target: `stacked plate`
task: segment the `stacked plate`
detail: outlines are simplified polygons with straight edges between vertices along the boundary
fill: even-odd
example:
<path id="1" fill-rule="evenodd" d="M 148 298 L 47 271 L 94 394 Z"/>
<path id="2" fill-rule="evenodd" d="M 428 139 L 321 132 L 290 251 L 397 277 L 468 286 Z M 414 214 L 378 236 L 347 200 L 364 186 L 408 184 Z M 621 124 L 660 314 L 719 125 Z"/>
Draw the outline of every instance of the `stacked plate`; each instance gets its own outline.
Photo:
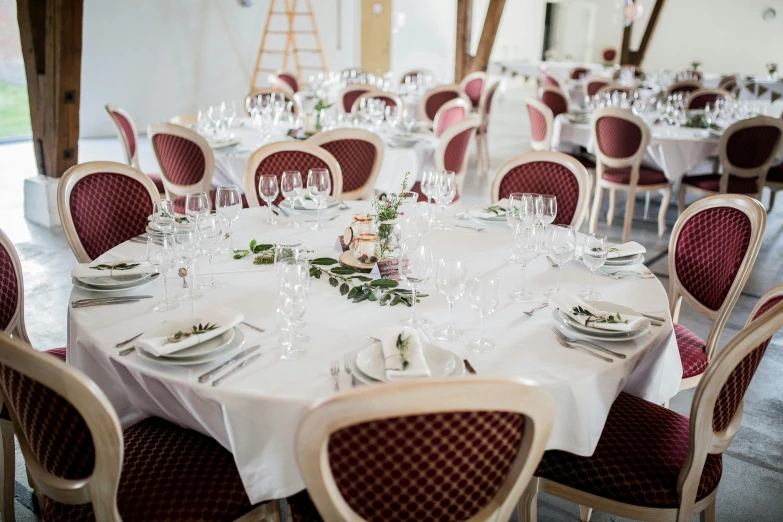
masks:
<path id="1" fill-rule="evenodd" d="M 155 280 L 161 274 L 155 273 L 149 274 L 122 275 L 84 278 L 72 277 L 72 282 L 74 286 L 94 292 L 115 292 L 143 286 Z"/>
<path id="2" fill-rule="evenodd" d="M 380 382 L 388 382 L 381 344 L 376 342 L 358 352 L 351 362 L 351 370 L 358 381 L 368 385 Z M 429 343 L 422 343 L 423 353 L 431 372 L 431 377 L 436 378 L 463 375 L 465 371 L 462 361 L 456 354 Z"/>
<path id="3" fill-rule="evenodd" d="M 490 223 L 506 223 L 506 211 L 501 209 L 498 205 L 493 205 L 491 206 L 480 206 L 469 209 L 467 213 L 470 217 L 481 222 Z"/>
<path id="4" fill-rule="evenodd" d="M 606 259 L 605 266 L 610 267 L 630 266 L 631 265 L 641 264 L 644 262 L 645 258 L 643 254 L 635 254 L 633 255 L 613 258 L 611 259 Z"/>
<path id="5" fill-rule="evenodd" d="M 238 328 L 233 328 L 220 335 L 206 341 L 182 350 L 163 356 L 156 356 L 137 347 L 137 352 L 141 357 L 161 364 L 183 366 L 197 365 L 223 358 L 228 358 L 239 352 L 245 343 L 245 334 Z"/>
<path id="6" fill-rule="evenodd" d="M 241 140 L 232 133 L 231 133 L 226 136 L 222 138 L 218 139 L 209 139 L 207 140 L 210 147 L 214 149 L 219 149 L 239 144 Z"/>
<path id="7" fill-rule="evenodd" d="M 562 329 L 575 336 L 594 340 L 614 342 L 618 342 L 632 340 L 645 335 L 650 329 L 650 324 L 649 320 L 644 320 L 638 329 L 628 332 L 623 332 L 607 330 L 592 326 L 586 326 L 576 321 L 567 314 L 556 308 L 552 314 L 555 323 Z M 609 302 L 597 301 L 592 301 L 587 303 L 600 310 L 605 310 L 635 316 L 641 315 L 633 309 Z"/>

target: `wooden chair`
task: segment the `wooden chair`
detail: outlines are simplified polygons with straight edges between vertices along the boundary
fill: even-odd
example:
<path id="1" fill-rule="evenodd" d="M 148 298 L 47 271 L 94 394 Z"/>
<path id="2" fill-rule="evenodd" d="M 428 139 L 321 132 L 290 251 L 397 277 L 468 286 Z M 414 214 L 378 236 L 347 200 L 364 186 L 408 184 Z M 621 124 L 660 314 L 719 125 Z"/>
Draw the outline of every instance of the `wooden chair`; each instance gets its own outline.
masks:
<path id="1" fill-rule="evenodd" d="M 603 189 L 609 189 L 609 208 L 607 214 L 607 221 L 610 227 L 613 219 L 617 191 L 627 192 L 627 199 L 622 241 L 629 241 L 632 224 L 636 192 L 663 191 L 663 197 L 658 218 L 658 235 L 662 238 L 666 228 L 665 216 L 671 196 L 671 185 L 663 172 L 647 168 L 641 167 L 650 139 L 650 130 L 644 121 L 629 111 L 613 108 L 603 108 L 593 112 L 591 123 L 594 138 L 597 169 L 596 188 L 589 228 L 590 232 L 595 232 L 602 201 Z"/>
<path id="2" fill-rule="evenodd" d="M 554 87 L 559 89 L 563 87 L 558 80 L 547 73 L 542 71 L 542 78 L 541 82 L 542 86 L 549 86 Z"/>
<path id="3" fill-rule="evenodd" d="M 434 121 L 435 116 L 440 108 L 447 102 L 454 99 L 460 98 L 464 100 L 472 106 L 472 102 L 464 93 L 459 85 L 455 84 L 448 84 L 435 87 L 426 92 L 422 98 L 421 103 L 421 109 L 420 113 L 430 122 Z"/>
<path id="4" fill-rule="evenodd" d="M 730 100 L 735 97 L 729 91 L 721 89 L 699 89 L 692 92 L 688 98 L 685 108 L 687 110 L 704 109 L 707 104 L 714 106 L 718 99 L 725 99 Z"/>
<path id="5" fill-rule="evenodd" d="M 539 99 L 551 109 L 554 117 L 556 117 L 561 114 L 568 113 L 570 104 L 569 99 L 565 92 L 558 87 L 550 85 L 543 85 L 539 91 Z"/>
<path id="6" fill-rule="evenodd" d="M 80 164 L 72 167 L 61 178 L 58 187 L 58 211 L 65 236 L 78 262 L 83 263 L 89 262 L 118 245 L 145 232 L 155 204 L 160 202 L 160 196 L 153 182 L 146 175 L 131 167 L 120 163 L 100 161 Z"/>
<path id="7" fill-rule="evenodd" d="M 730 92 L 734 96 L 738 95 L 739 75 L 729 75 L 723 77 L 718 84 L 717 88 Z"/>
<path id="8" fill-rule="evenodd" d="M 358 110 L 363 99 L 378 99 L 384 102 L 388 107 L 398 107 L 401 111 L 404 107 L 403 101 L 399 95 L 393 93 L 377 90 L 379 91 L 371 91 L 363 93 L 356 98 L 351 107 L 351 113 L 355 114 Z"/>
<path id="9" fill-rule="evenodd" d="M 308 490 L 287 499 L 295 519 L 358 522 L 368 520 L 442 520 L 507 521 L 513 511 L 517 500 L 529 481 L 544 449 L 553 421 L 553 401 L 550 394 L 540 388 L 509 381 L 465 377 L 388 384 L 357 389 L 317 402 L 306 412 L 296 432 L 297 464 Z"/>
<path id="10" fill-rule="evenodd" d="M 554 115 L 549 106 L 539 100 L 532 98 L 526 98 L 525 101 L 530 121 L 531 131 L 531 146 L 534 151 L 547 151 L 552 149 L 552 139 L 554 123 Z"/>
<path id="11" fill-rule="evenodd" d="M 676 82 L 667 88 L 662 98 L 666 99 L 672 95 L 681 94 L 689 94 L 702 88 L 702 85 L 700 81 L 692 80 L 685 80 Z"/>
<path id="12" fill-rule="evenodd" d="M 505 162 L 499 169 L 494 179 L 491 190 L 491 200 L 493 204 L 515 192 L 556 195 L 558 210 L 554 224 L 572 225 L 577 231 L 588 214 L 591 190 L 591 179 L 586 168 L 573 157 L 559 152 L 542 151 L 524 153 Z"/>
<path id="13" fill-rule="evenodd" d="M 596 93 L 598 95 L 602 95 L 606 93 L 610 94 L 619 93 L 625 93 L 631 95 L 638 90 L 634 87 L 617 84 L 610 83 L 605 85 L 598 89 Z"/>
<path id="14" fill-rule="evenodd" d="M 468 74 L 463 78 L 459 85 L 462 91 L 469 99 L 474 109 L 478 109 L 488 79 L 486 73 L 482 71 L 477 71 Z"/>
<path id="15" fill-rule="evenodd" d="M 683 368 L 683 377 L 680 388 L 687 389 L 697 385 L 713 359 L 724 327 L 749 277 L 761 246 L 766 226 L 766 212 L 759 201 L 745 196 L 728 194 L 705 198 L 690 206 L 679 218 L 673 229 L 669 245 L 669 293 L 671 314 Z M 677 323 L 683 298 L 697 312 L 713 322 L 706 342 L 684 326 Z"/>
<path id="16" fill-rule="evenodd" d="M 461 98 L 456 98 L 447 102 L 440 107 L 435 115 L 433 123 L 433 131 L 436 137 L 440 137 L 449 127 L 464 120 L 471 113 L 471 105 L 465 100 Z"/>
<path id="17" fill-rule="evenodd" d="M 272 74 L 268 75 L 268 82 L 272 88 L 274 88 L 284 92 L 292 96 L 299 91 L 298 79 L 294 74 L 281 69 Z"/>
<path id="18" fill-rule="evenodd" d="M 572 80 L 578 80 L 576 81 L 582 80 L 588 76 L 590 72 L 587 68 L 583 67 L 575 67 L 570 70 L 569 77 Z"/>
<path id="19" fill-rule="evenodd" d="M 118 418 L 111 404 L 98 386 L 79 371 L 50 356 L 36 352 L 24 343 L 0 334 L 0 387 L 11 417 L 25 461 L 39 497 L 43 520 L 95 520 L 111 522 L 160 519 L 162 514 L 182 520 L 258 520 L 262 514 L 280 517 L 274 505 L 251 506 L 232 455 L 215 441 L 194 431 L 184 429 L 158 418 L 148 418 L 122 431 Z"/>
<path id="20" fill-rule="evenodd" d="M 115 125 L 119 139 L 124 148 L 128 165 L 140 171 L 137 148 L 138 144 L 137 131 L 133 120 L 125 110 L 110 104 L 108 104 L 104 107 Z M 165 189 L 162 180 L 161 175 L 157 173 L 151 174 L 145 173 L 153 182 L 160 193 L 164 193 Z"/>
<path id="21" fill-rule="evenodd" d="M 188 115 L 183 115 L 175 116 L 169 119 L 168 122 L 169 123 L 189 128 L 195 127 L 198 123 L 198 114 L 190 114 Z"/>
<path id="22" fill-rule="evenodd" d="M 740 426 L 743 413 L 743 398 L 773 335 L 783 327 L 783 305 L 780 301 L 783 289 L 779 284 L 759 300 L 745 327 L 729 341 L 716 357 L 694 393 L 689 419 L 661 406 L 621 392 L 611 409 L 595 452 L 588 458 L 559 451 L 547 451 L 520 502 L 520 522 L 536 521 L 536 493 L 542 491 L 579 504 L 581 521 L 588 522 L 593 509 L 634 520 L 690 522 L 695 514 L 700 513 L 702 522 L 715 522 L 715 502 L 722 471 L 722 454 L 728 449 Z"/>
<path id="23" fill-rule="evenodd" d="M 374 185 L 382 165 L 385 147 L 383 141 L 378 135 L 367 130 L 355 128 L 344 128 L 321 132 L 311 137 L 306 142 L 320 147 L 326 150 L 338 161 L 342 175 L 342 190 L 341 199 L 346 200 L 369 200 L 374 194 Z"/>
<path id="24" fill-rule="evenodd" d="M 214 154 L 206 139 L 193 130 L 177 125 L 169 123 L 153 123 L 148 126 L 148 134 L 161 170 L 166 195 L 172 202 L 176 212 L 185 213 L 186 194 L 198 191 L 210 193 L 211 183 L 214 172 Z M 210 196 L 214 204 L 214 191 Z"/>
<path id="25" fill-rule="evenodd" d="M 583 89 L 584 89 L 585 96 L 592 97 L 604 86 L 610 84 L 611 80 L 605 77 L 601 76 L 588 76 L 584 81 Z"/>
<path id="26" fill-rule="evenodd" d="M 338 98 L 340 107 L 344 113 L 350 114 L 354 105 L 354 102 L 363 94 L 371 92 L 381 92 L 378 88 L 369 84 L 349 84 L 343 89 Z"/>
<path id="27" fill-rule="evenodd" d="M 454 171 L 457 185 L 457 195 L 453 201 L 457 201 L 463 190 L 467 171 L 470 145 L 481 123 L 479 117 L 472 116 L 452 126 L 440 136 L 434 157 L 437 171 Z"/>
<path id="28" fill-rule="evenodd" d="M 0 230 L 0 298 L 0 331 L 29 345 L 30 341 L 26 330 L 24 318 L 24 291 L 23 274 L 20 261 L 17 253 L 9 238 Z M 0 400 L 0 438 L 2 453 L 2 506 L 1 512 L 3 520 L 15 520 L 14 494 L 15 474 L 15 455 L 14 432 L 13 424 L 8 410 Z M 62 347 L 48 350 L 45 353 L 66 362 L 66 347 Z"/>
<path id="29" fill-rule="evenodd" d="M 771 211 L 774 207 L 776 192 L 783 189 L 783 163 L 769 169 L 765 181 L 765 186 L 770 189 L 769 207 L 767 211 Z"/>
<path id="30" fill-rule="evenodd" d="M 259 194 L 258 183 L 262 174 L 273 174 L 278 177 L 278 184 L 284 171 L 300 171 L 303 183 L 306 188 L 308 171 L 314 168 L 326 168 L 331 174 L 331 196 L 340 197 L 342 193 L 343 181 L 342 171 L 336 158 L 325 149 L 308 141 L 298 142 L 286 141 L 267 144 L 256 150 L 247 161 L 245 172 L 244 191 L 250 208 L 261 206 L 263 201 Z M 281 190 L 273 204 L 277 205 L 284 199 Z"/>
<path id="31" fill-rule="evenodd" d="M 270 98 L 273 95 L 278 96 L 282 95 L 286 103 L 292 102 L 292 111 L 294 115 L 298 114 L 300 112 L 300 108 L 293 93 L 274 87 L 269 88 L 261 88 L 247 95 L 245 99 L 245 110 L 248 115 L 250 114 L 250 110 L 259 104 L 262 100 Z"/>
<path id="32" fill-rule="evenodd" d="M 481 119 L 481 123 L 476 132 L 476 144 L 479 173 L 483 175 L 488 172 L 490 164 L 489 148 L 488 143 L 488 134 L 489 122 L 492 105 L 496 92 L 500 85 L 500 81 L 495 81 L 484 90 L 478 109 L 478 114 Z"/>

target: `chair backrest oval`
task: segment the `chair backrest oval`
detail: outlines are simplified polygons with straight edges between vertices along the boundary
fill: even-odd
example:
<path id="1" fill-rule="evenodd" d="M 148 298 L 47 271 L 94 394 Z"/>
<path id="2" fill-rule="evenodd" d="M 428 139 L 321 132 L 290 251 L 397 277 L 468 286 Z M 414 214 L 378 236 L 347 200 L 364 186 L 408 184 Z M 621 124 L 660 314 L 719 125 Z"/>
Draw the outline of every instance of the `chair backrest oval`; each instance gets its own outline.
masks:
<path id="1" fill-rule="evenodd" d="M 292 93 L 299 92 L 298 78 L 294 74 L 284 70 L 278 70 L 276 73 L 277 78 L 284 83 L 290 88 Z"/>
<path id="2" fill-rule="evenodd" d="M 461 98 L 455 98 L 445 103 L 438 109 L 433 122 L 433 131 L 438 138 L 451 126 L 464 120 L 470 114 L 471 108 L 470 104 Z"/>
<path id="3" fill-rule="evenodd" d="M 718 99 L 733 99 L 733 95 L 728 91 L 721 89 L 698 89 L 690 93 L 686 105 L 686 110 L 704 109 L 707 104 L 714 105 Z"/>
<path id="4" fill-rule="evenodd" d="M 401 111 L 404 106 L 401 97 L 393 93 L 382 91 L 368 91 L 358 96 L 354 101 L 351 107 L 351 113 L 355 113 L 359 109 L 362 99 L 377 99 L 383 101 L 388 107 L 399 107 Z"/>
<path id="5" fill-rule="evenodd" d="M 172 117 L 168 120 L 168 124 L 169 123 L 185 127 L 192 127 L 198 125 L 198 114 L 188 114 L 186 115 L 181 115 Z"/>
<path id="6" fill-rule="evenodd" d="M 341 169 L 336 159 L 326 150 L 314 144 L 305 142 L 291 142 L 287 141 L 267 144 L 256 150 L 250 157 L 246 165 L 244 187 L 249 208 L 256 207 L 262 204 L 258 189 L 258 185 L 261 175 L 270 174 L 278 177 L 278 185 L 284 171 L 299 171 L 302 176 L 303 187 L 307 187 L 307 176 L 310 169 L 317 168 L 324 168 L 329 170 L 331 177 L 331 195 L 337 197 L 341 196 L 343 180 Z M 281 190 L 272 204 L 278 205 L 284 198 Z"/>
<path id="7" fill-rule="evenodd" d="M 604 86 L 611 83 L 610 79 L 600 76 L 588 76 L 584 81 L 584 91 L 586 96 L 592 97 Z"/>
<path id="8" fill-rule="evenodd" d="M 319 146 L 332 154 L 339 164 L 342 175 L 342 199 L 350 200 L 361 199 L 369 199 L 373 194 L 374 184 L 382 165 L 385 147 L 382 139 L 376 134 L 364 129 L 346 128 L 321 132 L 308 139 L 307 143 Z"/>
<path id="9" fill-rule="evenodd" d="M 569 75 L 570 79 L 575 80 L 581 80 L 589 75 L 589 71 L 586 67 L 575 67 L 571 69 Z"/>
<path id="10" fill-rule="evenodd" d="M 561 85 L 559 81 L 550 75 L 543 71 L 542 76 L 542 85 L 547 86 L 552 86 L 557 88 L 561 88 Z"/>
<path id="11" fill-rule="evenodd" d="M 739 75 L 729 75 L 723 77 L 718 84 L 717 88 L 730 92 L 732 95 L 736 95 L 736 91 L 738 86 L 739 80 Z"/>
<path id="12" fill-rule="evenodd" d="M 558 152 L 540 151 L 542 152 L 527 152 L 509 160 L 500 167 L 494 179 L 491 191 L 491 200 L 494 204 L 514 192 L 520 192 L 553 195 L 557 198 L 557 215 L 554 224 L 571 225 L 578 229 L 586 215 L 589 204 L 591 184 L 589 175 L 584 166 L 571 156 Z"/>
<path id="13" fill-rule="evenodd" d="M 683 80 L 685 81 L 680 81 L 673 84 L 665 91 L 664 95 L 664 99 L 672 95 L 679 94 L 688 94 L 701 89 L 702 86 L 700 81 L 690 80 Z"/>
<path id="14" fill-rule="evenodd" d="M 462 91 L 468 98 L 471 102 L 474 108 L 478 108 L 487 80 L 487 74 L 481 71 L 477 71 L 469 74 L 464 77 L 460 83 L 460 87 Z"/>
<path id="15" fill-rule="evenodd" d="M 206 139 L 193 130 L 172 123 L 153 123 L 148 126 L 148 134 L 161 170 L 161 175 L 168 199 L 173 199 L 177 196 L 183 196 L 190 192 L 197 191 L 209 191 L 214 173 L 214 154 Z"/>
<path id="16" fill-rule="evenodd" d="M 88 162 L 71 167 L 62 177 L 58 186 L 58 210 L 65 235 L 78 262 L 89 262 L 118 245 L 145 232 L 155 203 L 160 201 L 160 196 L 153 182 L 144 174 L 129 166 L 113 162 Z"/>
<path id="17" fill-rule="evenodd" d="M 351 113 L 353 107 L 356 100 L 362 95 L 366 93 L 379 91 L 378 87 L 368 84 L 352 84 L 346 86 L 339 95 L 340 105 L 343 112 L 347 113 Z"/>
<path id="18" fill-rule="evenodd" d="M 19 258 L 15 248 L 6 234 L 0 229 L 0 331 L 19 338 L 25 342 L 30 343 L 24 324 L 24 292 L 23 275 Z"/>
<path id="19" fill-rule="evenodd" d="M 292 108 L 294 114 L 298 114 L 299 110 L 299 106 L 294 97 L 294 93 L 285 90 L 278 87 L 271 87 L 267 88 L 260 88 L 247 95 L 245 99 L 245 110 L 247 114 L 249 114 L 249 110 L 256 106 L 261 100 L 269 99 L 273 94 L 276 96 L 283 96 L 286 103 L 291 102 L 293 103 Z"/>
<path id="20" fill-rule="evenodd" d="M 302 419 L 296 436 L 297 462 L 310 496 L 324 520 L 373 520 L 387 513 L 405 513 L 404 517 L 384 516 L 403 520 L 507 520 L 536 467 L 551 428 L 553 401 L 545 390 L 508 381 L 457 378 L 413 383 L 391 383 L 389 391 L 368 387 L 356 393 L 342 394 L 312 406 Z M 363 466 L 350 465 L 358 458 L 363 462 Z M 398 495 L 389 496 L 387 491 L 399 491 Z M 466 480 L 473 492 L 466 493 Z M 409 499 L 400 505 L 400 496 Z"/>
<path id="21" fill-rule="evenodd" d="M 422 115 L 430 121 L 434 121 L 435 116 L 440 108 L 447 102 L 454 99 L 462 98 L 471 103 L 462 91 L 459 85 L 455 84 L 450 84 L 436 87 L 426 92 L 422 99 Z"/>
<path id="22" fill-rule="evenodd" d="M 443 171 L 452 171 L 456 174 L 458 194 L 461 194 L 467 169 L 470 144 L 481 122 L 477 116 L 472 116 L 452 126 L 441 135 L 435 153 L 435 161 L 437 169 Z"/>
<path id="23" fill-rule="evenodd" d="M 612 108 L 605 108 L 594 111 L 591 126 L 593 130 L 596 146 L 596 153 L 601 162 L 611 167 L 626 167 L 636 163 L 640 164 L 650 139 L 650 132 L 643 120 L 628 111 Z"/>
<path id="24" fill-rule="evenodd" d="M 551 109 L 545 104 L 539 100 L 532 98 L 526 98 L 525 102 L 530 121 L 531 131 L 531 145 L 534 150 L 551 150 L 551 145 L 554 121 L 554 116 Z"/>
<path id="25" fill-rule="evenodd" d="M 554 117 L 568 112 L 569 108 L 569 101 L 567 95 L 558 87 L 550 85 L 545 85 L 541 87 L 539 97 L 542 102 L 549 107 L 552 112 Z"/>
<path id="26" fill-rule="evenodd" d="M 479 107 L 479 114 L 482 119 L 482 128 L 485 132 L 488 124 L 493 102 L 496 94 L 500 85 L 500 81 L 495 81 L 488 86 L 484 91 Z"/>
<path id="27" fill-rule="evenodd" d="M 719 144 L 719 156 L 726 175 L 730 174 L 746 177 L 753 177 L 764 175 L 780 149 L 783 132 L 783 120 L 766 116 L 758 116 L 733 123 L 724 131 Z"/>
<path id="28" fill-rule="evenodd" d="M 138 169 L 139 165 L 137 151 L 137 131 L 134 123 L 131 117 L 126 111 L 119 107 L 110 104 L 106 104 L 105 108 L 115 125 L 120 141 L 124 147 L 128 164 L 133 167 Z"/>

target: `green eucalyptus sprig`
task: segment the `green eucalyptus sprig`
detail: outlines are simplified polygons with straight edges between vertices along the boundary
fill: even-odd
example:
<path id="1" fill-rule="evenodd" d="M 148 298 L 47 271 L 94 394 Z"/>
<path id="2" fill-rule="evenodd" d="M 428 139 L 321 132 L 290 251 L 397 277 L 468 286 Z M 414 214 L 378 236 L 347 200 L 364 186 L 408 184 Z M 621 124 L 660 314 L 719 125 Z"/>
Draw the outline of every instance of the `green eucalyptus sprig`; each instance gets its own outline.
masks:
<path id="1" fill-rule="evenodd" d="M 411 307 L 413 303 L 412 291 L 399 288 L 399 283 L 390 279 L 375 279 L 362 275 L 353 267 L 336 266 L 332 268 L 326 268 L 340 263 L 337 259 L 329 258 L 318 258 L 310 261 L 310 276 L 319 280 L 323 274 L 327 277 L 330 285 L 339 289 L 340 293 L 348 299 L 356 303 L 364 301 L 378 302 L 381 306 L 389 305 L 394 306 L 401 304 Z M 424 297 L 428 294 L 417 293 L 417 302 L 420 302 L 418 298 Z"/>
<path id="2" fill-rule="evenodd" d="M 252 263 L 259 265 L 274 264 L 274 250 L 276 245 L 272 244 L 258 244 L 256 240 L 254 239 L 250 241 L 249 249 L 235 249 L 233 257 L 236 260 L 242 259 L 252 253 L 255 257 Z"/>
<path id="3" fill-rule="evenodd" d="M 165 344 L 179 342 L 190 337 L 190 336 L 195 335 L 203 334 L 218 328 L 218 325 L 207 322 L 206 324 L 193 325 L 190 331 L 179 331 L 173 334 L 169 335 Z"/>
<path id="4" fill-rule="evenodd" d="M 572 315 L 583 316 L 587 316 L 586 326 L 590 326 L 590 323 L 599 324 L 624 324 L 628 323 L 628 320 L 621 317 L 620 313 L 616 313 L 615 315 L 598 316 L 583 307 L 575 306 L 572 310 Z"/>
<path id="5" fill-rule="evenodd" d="M 491 206 L 484 208 L 485 212 L 489 212 L 493 213 L 498 216 L 500 215 L 500 212 L 506 212 L 505 208 L 499 205 L 491 205 Z"/>
<path id="6" fill-rule="evenodd" d="M 407 359 L 407 353 L 409 345 L 409 341 L 410 337 L 403 338 L 403 334 L 400 332 L 396 341 L 396 346 L 400 353 L 400 358 L 403 371 L 408 367 L 409 363 Z"/>
<path id="7" fill-rule="evenodd" d="M 120 271 L 125 270 L 129 270 L 140 266 L 140 263 L 134 263 L 120 262 L 122 263 L 110 264 L 101 264 L 89 267 L 91 268 L 103 271 L 104 270 L 118 270 Z"/>

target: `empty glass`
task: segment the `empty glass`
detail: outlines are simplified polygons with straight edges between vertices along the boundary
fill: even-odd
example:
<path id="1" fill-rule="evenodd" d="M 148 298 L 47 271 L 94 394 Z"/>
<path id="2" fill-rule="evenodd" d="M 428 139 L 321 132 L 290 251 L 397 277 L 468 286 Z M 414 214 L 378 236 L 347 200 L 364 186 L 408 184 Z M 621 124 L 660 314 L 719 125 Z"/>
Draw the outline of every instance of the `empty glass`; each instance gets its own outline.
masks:
<path id="1" fill-rule="evenodd" d="M 467 272 L 466 261 L 463 259 L 441 259 L 438 264 L 436 275 L 436 286 L 440 294 L 444 296 L 448 303 L 448 320 L 444 329 L 433 331 L 433 336 L 437 339 L 445 341 L 454 341 L 462 338 L 464 333 L 460 330 L 452 327 L 452 312 L 453 304 L 464 294 L 467 277 Z"/>
<path id="2" fill-rule="evenodd" d="M 239 187 L 235 185 L 219 186 L 216 192 L 216 210 L 221 217 L 226 221 L 228 230 L 224 236 L 229 239 L 229 246 L 221 251 L 224 253 L 232 253 L 234 248 L 233 243 L 232 224 L 238 219 L 242 210 L 242 204 L 241 193 Z"/>
<path id="3" fill-rule="evenodd" d="M 210 210 L 210 205 L 209 198 L 206 192 L 201 191 L 197 192 L 193 192 L 186 195 L 186 200 L 185 205 L 186 215 L 190 218 L 192 218 L 193 223 L 197 223 L 198 219 L 209 214 Z"/>
<path id="4" fill-rule="evenodd" d="M 215 213 L 213 213 L 208 216 L 201 218 L 197 226 L 201 249 L 208 258 L 210 270 L 210 280 L 201 284 L 198 288 L 221 288 L 226 285 L 215 281 L 212 261 L 214 254 L 219 253 L 224 237 L 224 222 L 221 216 Z"/>
<path id="5" fill-rule="evenodd" d="M 265 202 L 268 209 L 268 218 L 263 222 L 272 225 L 277 224 L 277 220 L 273 218 L 272 207 L 273 202 L 277 197 L 279 192 L 278 185 L 278 181 L 276 175 L 262 175 L 259 179 L 259 193 Z"/>
<path id="6" fill-rule="evenodd" d="M 280 189 L 283 196 L 289 204 L 291 215 L 288 227 L 297 228 L 300 226 L 295 217 L 295 203 L 297 199 L 301 194 L 303 190 L 303 186 L 301 173 L 298 171 L 284 171 L 280 181 Z"/>
<path id="7" fill-rule="evenodd" d="M 416 317 L 416 303 L 418 287 L 428 279 L 432 271 L 433 261 L 431 250 L 428 245 L 419 245 L 415 247 L 408 247 L 403 244 L 398 262 L 399 273 L 402 279 L 408 283 L 412 291 L 412 313 L 410 318 L 403 323 L 414 328 L 426 328 L 429 324 L 427 320 Z"/>
<path id="8" fill-rule="evenodd" d="M 550 249 L 551 256 L 557 264 L 559 269 L 556 288 L 547 290 L 544 295 L 550 296 L 560 291 L 560 286 L 562 274 L 562 266 L 574 257 L 575 247 L 576 241 L 574 228 L 569 225 L 557 225 L 553 227 Z"/>
<path id="9" fill-rule="evenodd" d="M 467 343 L 466 347 L 472 351 L 479 353 L 486 353 L 492 351 L 495 347 L 493 343 L 484 338 L 484 331 L 485 319 L 496 311 L 499 304 L 499 281 L 496 279 L 473 279 L 470 291 L 470 300 L 471 308 L 477 312 L 481 318 L 480 334 L 478 339 Z"/>
<path id="10" fill-rule="evenodd" d="M 506 222 L 512 231 L 512 252 L 510 256 L 506 258 L 506 261 L 510 263 L 516 263 L 517 261 L 513 251 L 513 241 L 522 222 L 521 219 L 521 210 L 523 193 L 516 192 L 509 195 L 506 213 Z"/>
<path id="11" fill-rule="evenodd" d="M 200 298 L 201 294 L 195 290 L 194 280 L 195 282 L 194 262 L 198 254 L 199 246 L 198 232 L 195 226 L 176 226 L 173 235 L 175 253 L 181 260 L 189 276 L 190 282 L 184 293 L 179 296 L 180 300 L 188 299 L 193 300 Z"/>
<path id="12" fill-rule="evenodd" d="M 170 301 L 168 297 L 167 274 L 174 268 L 176 261 L 176 254 L 173 248 L 171 237 L 166 235 L 162 237 L 160 243 L 149 234 L 147 242 L 147 249 L 146 256 L 147 260 L 152 266 L 156 267 L 157 271 L 163 276 L 164 288 L 164 299 L 153 308 L 153 311 L 166 311 L 171 310 L 179 306 L 178 302 Z"/>
<path id="13" fill-rule="evenodd" d="M 511 292 L 510 297 L 517 301 L 530 301 L 534 296 L 534 294 L 525 290 L 525 270 L 527 265 L 538 257 L 542 247 L 545 233 L 543 225 L 540 224 L 529 228 L 519 228 L 516 233 L 512 247 L 512 251 L 517 263 L 522 265 L 522 290 Z"/>
<path id="14" fill-rule="evenodd" d="M 608 240 L 606 235 L 591 233 L 586 236 L 584 242 L 582 250 L 582 259 L 585 264 L 591 271 L 590 284 L 589 290 L 579 292 L 578 296 L 583 299 L 588 300 L 600 300 L 601 294 L 593 290 L 594 272 L 603 265 L 606 261 L 608 253 Z"/>
<path id="15" fill-rule="evenodd" d="M 437 184 L 437 179 L 438 175 L 437 171 L 424 171 L 422 174 L 422 179 L 420 184 L 422 192 L 427 198 L 428 205 L 429 203 L 430 205 L 433 198 L 433 192 Z"/>
<path id="16" fill-rule="evenodd" d="M 167 199 L 163 199 L 159 202 L 154 202 L 152 222 L 155 227 L 164 234 L 173 230 L 175 222 L 174 217 L 174 210 L 172 202 Z"/>
<path id="17" fill-rule="evenodd" d="M 545 236 L 543 241 L 541 253 L 548 254 L 548 226 L 554 222 L 557 214 L 557 204 L 556 197 L 552 195 L 542 195 L 541 200 L 542 207 L 541 220 L 547 228 L 544 232 Z"/>
<path id="18" fill-rule="evenodd" d="M 437 180 L 433 192 L 434 198 L 438 205 L 439 210 L 438 215 L 438 219 L 432 230 L 447 230 L 443 222 L 443 216 L 445 212 L 445 207 L 453 201 L 456 196 L 456 180 L 455 173 L 450 171 L 443 171 L 438 174 Z"/>
<path id="19" fill-rule="evenodd" d="M 328 169 L 317 168 L 311 169 L 308 173 L 307 186 L 308 192 L 313 200 L 317 203 L 317 219 L 316 224 L 310 230 L 324 230 L 326 227 L 322 224 L 320 219 L 321 209 L 325 205 L 327 198 L 331 191 L 331 178 Z"/>
<path id="20" fill-rule="evenodd" d="M 301 261 L 291 258 L 282 260 L 277 268 L 278 288 L 277 312 L 283 317 L 284 321 L 283 331 L 287 333 L 287 339 L 283 339 L 281 343 L 284 349 L 281 359 L 286 360 L 294 360 L 299 358 L 304 354 L 304 350 L 296 346 L 296 323 L 304 317 L 309 284 L 309 269 L 306 261 Z"/>

